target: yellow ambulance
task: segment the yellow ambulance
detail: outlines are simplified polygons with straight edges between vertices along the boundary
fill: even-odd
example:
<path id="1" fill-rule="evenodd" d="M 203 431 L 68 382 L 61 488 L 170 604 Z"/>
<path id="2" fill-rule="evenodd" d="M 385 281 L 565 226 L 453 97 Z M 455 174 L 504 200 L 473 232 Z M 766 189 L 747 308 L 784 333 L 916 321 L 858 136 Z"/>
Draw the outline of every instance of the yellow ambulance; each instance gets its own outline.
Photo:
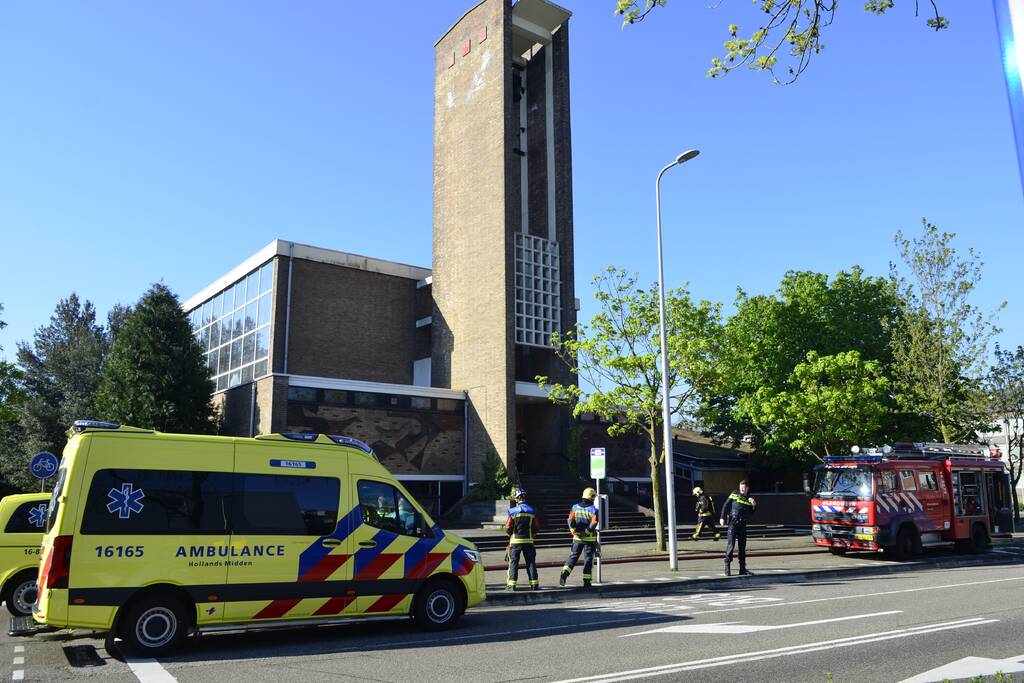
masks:
<path id="1" fill-rule="evenodd" d="M 37 595 L 36 583 L 39 565 L 39 555 L 50 494 L 39 493 L 6 496 L 0 502 L 0 588 L 0 594 L 9 612 L 16 617 L 29 615 Z"/>
<path id="2" fill-rule="evenodd" d="M 484 571 L 476 546 L 439 528 L 363 443 L 346 437 L 311 434 L 278 434 L 246 438 L 167 434 L 95 421 L 77 421 L 70 431 L 51 500 L 43 543 L 35 621 L 51 626 L 107 629 L 139 655 L 156 656 L 173 651 L 188 633 L 325 623 L 352 618 L 409 615 L 426 630 L 451 628 L 467 608 L 485 600 Z"/>

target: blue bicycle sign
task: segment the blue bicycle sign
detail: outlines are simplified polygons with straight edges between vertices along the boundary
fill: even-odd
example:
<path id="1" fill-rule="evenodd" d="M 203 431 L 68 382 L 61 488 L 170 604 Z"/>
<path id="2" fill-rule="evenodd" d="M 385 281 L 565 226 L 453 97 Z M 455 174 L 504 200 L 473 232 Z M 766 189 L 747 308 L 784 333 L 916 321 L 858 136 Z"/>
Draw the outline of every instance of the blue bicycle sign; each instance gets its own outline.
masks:
<path id="1" fill-rule="evenodd" d="M 58 460 L 56 456 L 49 452 L 44 451 L 35 455 L 32 459 L 30 465 L 30 471 L 33 476 L 40 479 L 45 479 L 50 477 L 56 472 L 58 465 Z"/>

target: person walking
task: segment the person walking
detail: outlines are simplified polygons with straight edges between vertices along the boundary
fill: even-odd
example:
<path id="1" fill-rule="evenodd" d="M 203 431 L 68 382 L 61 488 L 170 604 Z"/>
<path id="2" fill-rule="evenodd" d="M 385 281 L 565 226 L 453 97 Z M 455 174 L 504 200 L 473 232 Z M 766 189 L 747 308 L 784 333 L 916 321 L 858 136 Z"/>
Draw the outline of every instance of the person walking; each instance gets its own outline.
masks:
<path id="1" fill-rule="evenodd" d="M 525 567 L 531 590 L 539 590 L 539 579 L 536 563 L 536 550 L 534 544 L 534 535 L 541 525 L 533 507 L 526 502 L 526 491 L 518 486 L 513 493 L 516 505 L 509 509 L 509 515 L 505 527 L 509 539 L 508 568 L 506 590 L 516 591 L 520 558 L 525 561 Z"/>
<path id="2" fill-rule="evenodd" d="M 695 487 L 692 494 L 697 497 L 695 508 L 697 517 L 697 522 L 695 530 L 692 536 L 692 540 L 698 540 L 703 530 L 706 528 L 713 533 L 713 539 L 717 542 L 720 538 L 720 533 L 713 520 L 715 508 L 714 502 L 710 495 L 705 495 L 701 487 Z"/>
<path id="3" fill-rule="evenodd" d="M 720 526 L 728 525 L 725 561 L 725 576 L 731 576 L 731 563 L 735 549 L 738 549 L 739 575 L 754 575 L 746 568 L 746 559 L 747 521 L 753 514 L 756 507 L 756 502 L 754 498 L 748 495 L 749 487 L 745 480 L 739 482 L 738 491 L 732 492 L 722 507 Z"/>
<path id="4" fill-rule="evenodd" d="M 594 503 L 596 496 L 595 489 L 588 487 L 583 491 L 580 502 L 573 505 L 568 515 L 567 523 L 573 538 L 570 553 L 562 569 L 559 580 L 559 585 L 564 586 L 582 552 L 584 560 L 582 580 L 584 588 L 590 588 L 592 584 L 592 567 L 598 540 L 599 512 Z"/>

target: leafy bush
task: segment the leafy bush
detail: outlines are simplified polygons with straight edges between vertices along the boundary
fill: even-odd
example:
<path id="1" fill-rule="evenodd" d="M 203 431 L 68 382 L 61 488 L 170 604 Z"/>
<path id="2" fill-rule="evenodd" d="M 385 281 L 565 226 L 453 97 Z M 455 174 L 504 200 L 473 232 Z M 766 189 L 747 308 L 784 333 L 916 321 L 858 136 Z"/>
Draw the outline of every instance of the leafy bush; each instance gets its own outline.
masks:
<path id="1" fill-rule="evenodd" d="M 482 465 L 483 471 L 481 481 L 474 485 L 469 494 L 470 499 L 474 501 L 491 501 L 504 499 L 509 496 L 512 484 L 506 467 L 499 457 L 494 449 L 487 449 Z"/>

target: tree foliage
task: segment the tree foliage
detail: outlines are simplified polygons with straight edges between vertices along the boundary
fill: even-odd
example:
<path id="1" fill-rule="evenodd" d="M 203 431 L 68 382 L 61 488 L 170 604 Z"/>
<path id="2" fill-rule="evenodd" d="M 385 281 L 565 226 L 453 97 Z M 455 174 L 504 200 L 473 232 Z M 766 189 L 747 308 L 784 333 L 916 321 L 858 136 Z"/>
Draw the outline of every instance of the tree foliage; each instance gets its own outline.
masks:
<path id="1" fill-rule="evenodd" d="M 164 284 L 154 284 L 124 319 L 103 369 L 96 401 L 99 415 L 106 420 L 169 432 L 194 433 L 212 433 L 215 427 L 211 395 L 214 389 L 202 352 L 176 296 Z"/>
<path id="2" fill-rule="evenodd" d="M 788 84 L 794 82 L 825 47 L 822 38 L 835 19 L 838 0 L 752 0 L 762 16 L 757 29 L 743 37 L 739 25 L 730 23 L 727 28 L 728 38 L 724 43 L 724 56 L 712 58 L 712 65 L 706 75 L 710 78 L 721 77 L 742 66 L 770 73 L 776 84 Z M 666 6 L 668 0 L 617 0 L 615 13 L 622 16 L 624 27 L 644 20 L 654 9 Z M 949 27 L 949 20 L 940 14 L 936 0 L 928 0 L 932 13 L 926 24 L 937 31 Z M 877 15 L 885 14 L 895 6 L 895 0 L 865 0 L 864 10 Z M 921 0 L 914 0 L 915 16 L 919 15 Z M 723 4 L 720 0 L 713 7 Z"/>
<path id="3" fill-rule="evenodd" d="M 573 404 L 574 416 L 593 412 L 609 422 L 608 432 L 611 437 L 631 432 L 644 434 L 650 449 L 649 462 L 655 506 L 660 496 L 660 467 L 664 460 L 664 451 L 658 449 L 662 419 L 658 287 L 641 287 L 635 275 L 611 267 L 593 279 L 599 309 L 588 325 L 578 324 L 576 329 L 552 338 L 557 354 L 579 380 L 578 384 L 551 384 L 548 377 L 538 376 L 536 380 L 554 402 Z M 721 353 L 722 329 L 720 305 L 704 301 L 694 303 L 685 287 L 666 292 L 666 328 L 669 363 L 668 383 L 672 416 L 690 412 L 695 408 L 697 387 L 711 382 L 717 372 Z M 655 521 L 658 548 L 665 549 L 664 521 L 659 514 Z"/>
<path id="4" fill-rule="evenodd" d="M 1000 349 L 997 344 L 995 351 L 995 362 L 991 367 L 985 382 L 990 404 L 990 419 L 999 426 L 1007 438 L 1007 448 L 1006 459 L 1010 470 L 1011 488 L 1013 497 L 1015 517 L 1020 520 L 1020 507 L 1016 489 L 1024 470 L 1024 347 L 1019 346 L 1013 351 Z"/>
<path id="5" fill-rule="evenodd" d="M 920 236 L 908 238 L 900 231 L 894 237 L 905 271 L 891 263 L 891 279 L 899 294 L 902 311 L 893 339 L 893 377 L 898 400 L 905 410 L 925 416 L 934 422 L 945 443 L 974 440 L 978 431 L 985 431 L 988 425 L 987 407 L 981 380 L 985 373 L 989 341 L 999 330 L 994 323 L 997 312 L 986 313 L 970 302 L 981 277 L 983 264 L 972 248 L 965 257 L 960 256 L 952 244 L 955 234 L 941 231 L 934 225 L 922 219 L 923 231 Z"/>
<path id="6" fill-rule="evenodd" d="M 824 357 L 812 350 L 807 354 L 806 361 L 797 365 L 787 380 L 787 388 L 776 393 L 767 387 L 760 388 L 754 395 L 741 398 L 739 404 L 757 426 L 765 431 L 767 445 L 812 455 L 819 459 L 855 444 L 873 442 L 881 432 L 887 409 L 888 379 L 884 376 L 879 361 L 862 361 L 859 351 L 847 351 Z"/>
<path id="7" fill-rule="evenodd" d="M 764 413 L 761 403 L 774 401 L 784 392 L 792 400 L 794 387 L 799 387 L 802 379 L 794 374 L 813 351 L 816 358 L 835 357 L 854 350 L 860 362 L 877 364 L 878 373 L 885 378 L 893 360 L 889 339 L 901 311 L 894 286 L 884 278 L 866 276 L 858 266 L 829 278 L 826 274 L 791 270 L 784 275 L 776 294 L 750 296 L 740 290 L 736 303 L 736 313 L 726 321 L 721 370 L 708 385 L 699 387 L 702 393 L 701 422 L 709 433 L 737 444 L 747 436 L 768 458 L 783 458 L 791 454 L 792 431 L 767 419 L 773 415 L 783 417 L 783 412 Z M 888 410 L 878 431 L 870 436 L 881 439 L 894 432 L 909 437 L 920 435 L 914 419 Z M 841 443 L 845 440 L 836 432 L 818 443 Z M 780 409 L 787 399 L 779 399 L 774 405 Z M 886 406 L 895 407 L 885 395 Z"/>

